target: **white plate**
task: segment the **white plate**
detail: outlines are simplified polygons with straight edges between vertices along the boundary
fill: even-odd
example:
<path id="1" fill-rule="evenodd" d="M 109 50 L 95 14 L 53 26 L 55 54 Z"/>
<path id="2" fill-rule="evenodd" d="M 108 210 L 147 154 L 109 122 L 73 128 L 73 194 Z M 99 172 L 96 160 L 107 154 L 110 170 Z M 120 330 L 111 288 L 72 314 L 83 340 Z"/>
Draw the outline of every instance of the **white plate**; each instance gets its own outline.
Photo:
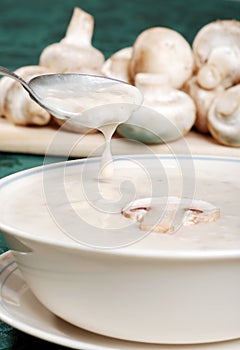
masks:
<path id="1" fill-rule="evenodd" d="M 54 315 L 44 307 L 40 303 L 34 296 L 26 284 L 14 260 L 13 254 L 9 251 L 0 256 L 0 319 L 15 328 L 29 334 L 48 341 L 68 347 L 81 350 L 175 350 L 239 350 L 240 346 L 240 340 L 210 344 L 200 345 L 155 345 L 136 343 L 109 338 L 91 333 L 67 323 Z"/>

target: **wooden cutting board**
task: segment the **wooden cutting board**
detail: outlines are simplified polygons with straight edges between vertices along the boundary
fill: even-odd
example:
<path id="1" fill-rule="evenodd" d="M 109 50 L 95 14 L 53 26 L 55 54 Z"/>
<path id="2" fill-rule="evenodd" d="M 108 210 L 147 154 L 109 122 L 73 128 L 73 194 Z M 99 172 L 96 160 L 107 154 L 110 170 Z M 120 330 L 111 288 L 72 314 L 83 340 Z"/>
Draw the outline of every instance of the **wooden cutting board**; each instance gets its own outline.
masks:
<path id="1" fill-rule="evenodd" d="M 103 137 L 100 133 L 84 135 L 64 131 L 54 126 L 36 127 L 27 127 L 15 126 L 4 119 L 0 118 L 0 151 L 18 153 L 26 153 L 30 154 L 62 156 L 80 157 L 99 156 L 103 149 Z M 186 137 L 168 144 L 162 144 L 149 146 L 122 138 L 114 136 L 112 144 L 112 150 L 114 155 L 122 155 L 142 153 L 143 154 L 149 153 L 170 154 L 189 154 L 223 156 L 227 156 L 240 157 L 240 148 L 227 147 L 216 143 L 212 137 L 204 135 L 191 131 Z"/>

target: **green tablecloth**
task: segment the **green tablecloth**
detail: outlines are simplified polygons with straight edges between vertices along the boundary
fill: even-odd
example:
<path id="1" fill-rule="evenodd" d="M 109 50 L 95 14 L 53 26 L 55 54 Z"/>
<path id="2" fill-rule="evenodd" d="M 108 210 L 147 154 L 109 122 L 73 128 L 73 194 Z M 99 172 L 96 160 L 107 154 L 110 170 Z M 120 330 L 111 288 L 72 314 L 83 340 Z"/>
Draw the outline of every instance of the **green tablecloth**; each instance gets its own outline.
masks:
<path id="1" fill-rule="evenodd" d="M 132 45 L 137 35 L 146 28 L 153 26 L 166 26 L 181 32 L 191 44 L 196 33 L 204 24 L 217 19 L 240 19 L 240 2 L 232 0 L 139 0 L 41 0 L 37 1 L 29 0 L 0 0 L 0 65 L 13 69 L 26 65 L 37 64 L 39 56 L 43 48 L 49 44 L 58 41 L 63 37 L 74 7 L 78 6 L 95 16 L 95 31 L 93 43 L 98 48 L 103 51 L 106 57 L 121 48 Z M 0 323 L 0 350 L 13 349 L 21 350 L 32 349 L 36 347 L 43 349 L 60 349 L 61 347 L 32 337 L 15 330 L 3 323 Z M 19 154 L 1 153 L 0 158 L 0 177 L 28 168 L 43 164 L 43 157 Z M 0 254 L 7 249 L 0 234 Z"/>

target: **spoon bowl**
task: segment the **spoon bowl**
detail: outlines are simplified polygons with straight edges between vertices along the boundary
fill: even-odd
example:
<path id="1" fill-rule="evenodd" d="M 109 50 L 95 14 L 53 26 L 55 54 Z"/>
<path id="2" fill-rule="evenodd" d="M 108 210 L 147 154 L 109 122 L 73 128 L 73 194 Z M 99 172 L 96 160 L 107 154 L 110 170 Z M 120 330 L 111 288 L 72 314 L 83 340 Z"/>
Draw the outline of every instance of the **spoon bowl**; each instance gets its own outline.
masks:
<path id="1" fill-rule="evenodd" d="M 79 127 L 79 125 L 89 128 L 97 128 L 103 125 L 124 122 L 129 118 L 133 111 L 139 107 L 142 103 L 143 97 L 140 91 L 135 87 L 125 82 L 118 80 L 101 76 L 82 74 L 50 74 L 37 76 L 27 82 L 19 76 L 5 68 L 0 66 L 0 74 L 17 80 L 29 94 L 32 99 L 57 119 L 62 121 L 66 121 L 73 126 Z"/>

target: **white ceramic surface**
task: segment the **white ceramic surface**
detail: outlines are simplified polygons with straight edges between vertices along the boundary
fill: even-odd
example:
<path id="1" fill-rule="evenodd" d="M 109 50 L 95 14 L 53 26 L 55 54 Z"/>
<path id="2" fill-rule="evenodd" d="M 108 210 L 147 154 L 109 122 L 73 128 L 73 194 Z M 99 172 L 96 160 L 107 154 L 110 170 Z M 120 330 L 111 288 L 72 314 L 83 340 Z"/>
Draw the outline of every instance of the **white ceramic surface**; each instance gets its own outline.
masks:
<path id="1" fill-rule="evenodd" d="M 123 341 L 94 334 L 74 326 L 58 318 L 41 305 L 29 289 L 25 282 L 21 273 L 17 267 L 17 265 L 11 252 L 10 251 L 0 255 L 0 287 L 1 291 L 0 298 L 0 316 L 1 320 L 18 329 L 24 332 L 42 339 L 74 349 L 85 350 L 181 350 L 239 350 L 240 346 L 240 340 L 210 344 L 200 345 L 155 345 Z"/>
<path id="2" fill-rule="evenodd" d="M 53 239 L 49 234 L 41 236 L 16 229 L 14 222 L 9 226 L 0 223 L 0 228 L 4 233 L 10 248 L 14 250 L 14 256 L 25 279 L 34 294 L 46 308 L 66 320 L 83 328 L 103 335 L 121 339 L 151 343 L 185 344 L 209 342 L 239 338 L 240 334 L 240 248 L 226 250 L 171 251 L 146 248 L 144 239 L 138 248 L 133 246 L 112 250 L 96 249 L 82 245 L 77 242 Z M 206 176 L 211 175 L 215 167 L 217 179 L 224 174 L 224 182 L 240 173 L 240 159 L 222 159 L 201 157 L 194 160 L 204 166 Z M 14 182 L 39 171 L 35 169 L 12 176 L 1 181 L 0 185 L 9 189 L 14 186 Z M 55 165 L 49 169 L 56 169 Z"/>

